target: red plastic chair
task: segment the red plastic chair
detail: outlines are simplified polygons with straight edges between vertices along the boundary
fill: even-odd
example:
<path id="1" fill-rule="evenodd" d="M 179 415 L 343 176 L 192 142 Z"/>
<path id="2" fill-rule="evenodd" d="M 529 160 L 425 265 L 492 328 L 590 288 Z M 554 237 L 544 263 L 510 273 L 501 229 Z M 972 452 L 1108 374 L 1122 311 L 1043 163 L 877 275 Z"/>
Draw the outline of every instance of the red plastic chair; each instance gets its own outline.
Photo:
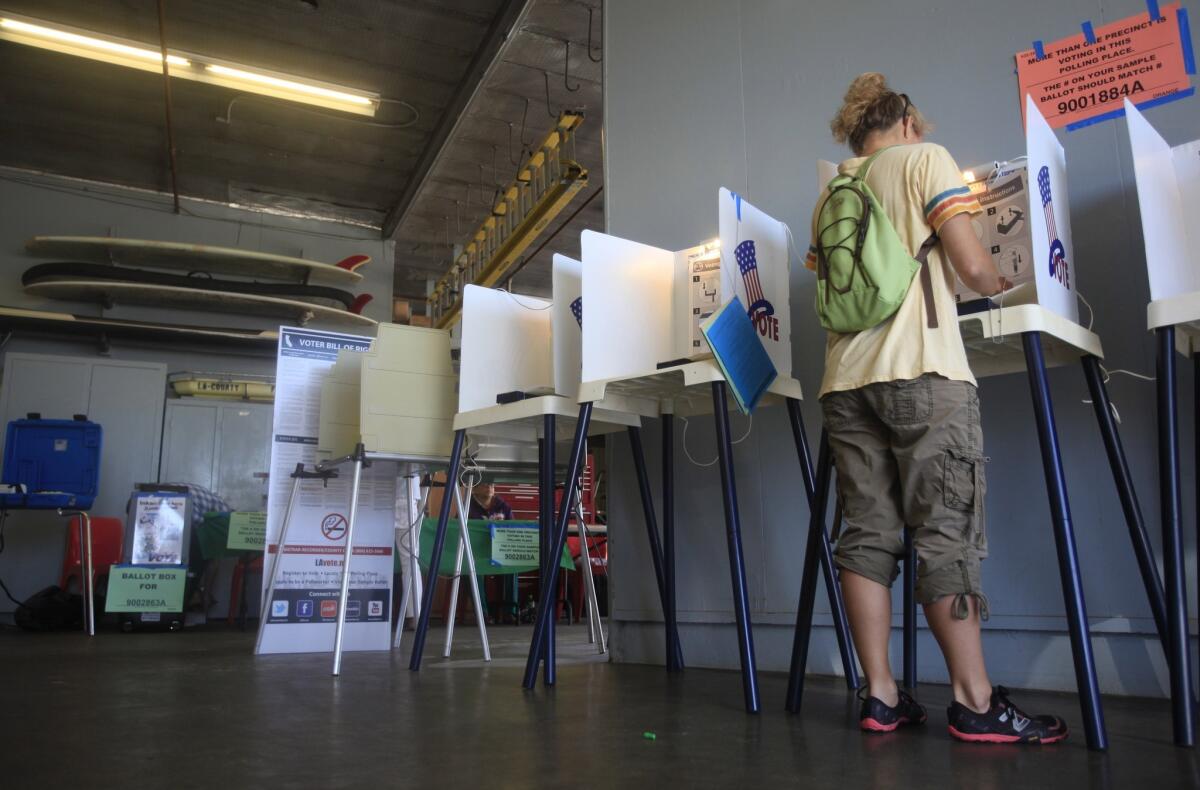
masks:
<path id="1" fill-rule="evenodd" d="M 120 562 L 123 544 L 123 520 L 115 517 L 94 517 L 90 518 L 92 538 L 92 561 L 94 578 L 107 576 L 112 565 Z M 67 550 L 64 558 L 59 587 L 68 591 L 73 580 L 82 590 L 82 548 L 80 544 L 80 518 L 74 517 L 69 521 Z"/>
<path id="2" fill-rule="evenodd" d="M 240 559 L 233 568 L 229 603 L 227 613 L 227 624 L 232 625 L 236 623 L 239 616 L 240 604 L 244 583 L 244 578 L 247 572 L 261 572 L 263 568 L 263 555 L 257 555 L 247 562 Z"/>

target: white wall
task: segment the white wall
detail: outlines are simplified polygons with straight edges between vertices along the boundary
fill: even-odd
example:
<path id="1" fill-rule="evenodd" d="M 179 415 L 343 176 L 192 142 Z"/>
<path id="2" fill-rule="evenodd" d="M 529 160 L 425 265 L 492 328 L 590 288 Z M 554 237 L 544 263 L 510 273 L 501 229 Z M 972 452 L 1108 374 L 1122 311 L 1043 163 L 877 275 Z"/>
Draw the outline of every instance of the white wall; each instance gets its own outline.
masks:
<path id="1" fill-rule="evenodd" d="M 0 168 L 0 306 L 197 325 L 268 328 L 278 323 L 261 317 L 122 306 L 102 313 L 97 305 L 29 299 L 22 291 L 19 277 L 30 266 L 48 259 L 29 257 L 23 246 L 33 235 L 109 235 L 229 246 L 335 262 L 351 254 L 366 253 L 374 259 L 358 271 L 365 276 L 352 290 L 372 293 L 375 298 L 363 312 L 376 320 L 390 320 L 393 274 L 394 242 L 381 241 L 378 230 L 312 220 L 283 217 L 184 199 L 182 215 L 171 213 L 170 197 Z M 19 600 L 58 580 L 66 527 L 54 516 L 13 513 L 5 526 L 6 548 L 0 556 L 0 576 Z M 193 345 L 143 345 L 117 339 L 105 353 L 113 359 L 166 363 L 168 373 L 191 370 L 274 375 L 274 357 Z M 81 339 L 61 339 L 21 332 L 3 342 L 3 353 L 17 351 L 48 355 L 97 356 L 102 353 L 97 343 Z M 122 439 L 119 432 L 105 431 L 105 448 L 118 448 Z M 0 594 L 0 612 L 10 612 L 15 607 Z M 94 515 L 124 515 L 96 511 Z"/>
<path id="2" fill-rule="evenodd" d="M 725 185 L 789 224 L 803 246 L 816 196 L 815 159 L 847 156 L 830 138 L 828 125 L 850 80 L 861 71 L 881 70 L 938 124 L 932 139 L 947 146 L 963 166 L 1018 156 L 1024 148 L 1012 55 L 1035 40 L 1075 34 L 1084 18 L 1100 25 L 1146 10 L 1139 0 L 1044 2 L 1020 0 L 1004 5 L 930 0 L 919 5 L 862 0 L 818 4 L 760 0 L 661 0 L 651 3 L 613 0 L 606 7 L 606 205 L 609 233 L 674 250 L 716 235 L 715 191 Z M 984 584 L 992 605 L 985 641 L 995 682 L 1069 690 L 1074 684 L 1042 470 L 1025 377 L 1009 375 L 981 382 L 989 481 L 987 506 L 991 556 L 984 566 Z M 1051 371 L 1050 375 L 1101 682 L 1106 691 L 1158 695 L 1167 692 L 1166 672 L 1101 443 L 1078 367 Z M 1079 289 L 1092 304 L 1110 367 L 1154 373 L 1153 341 L 1144 328 L 1147 288 L 1136 194 L 1123 119 L 1059 135 L 1067 151 Z M 756 643 L 762 669 L 787 669 L 808 516 L 785 413 L 773 408 L 756 413 L 752 435 L 734 449 Z M 694 468 L 683 458 L 676 430 L 678 597 L 685 658 L 690 666 L 738 666 L 717 470 Z M 610 523 L 615 655 L 619 661 L 663 661 L 659 610 L 627 444 L 623 437 L 611 443 Z M 1117 377 L 1109 387 L 1123 417 L 1121 432 L 1156 550 L 1159 544 L 1153 384 Z M 794 369 L 810 398 L 802 405 L 811 441 L 819 435 L 818 391 L 824 340 L 812 311 L 813 280 L 795 261 L 792 278 Z M 1147 111 L 1148 118 L 1173 145 L 1193 138 L 1200 127 L 1200 106 L 1194 98 Z M 817 672 L 841 671 L 822 588 L 810 668 Z M 1195 611 L 1194 478 L 1184 473 L 1186 559 Z M 716 457 L 711 420 L 694 420 L 687 436 L 689 451 L 700 461 Z M 920 677 L 932 681 L 946 678 L 937 648 L 924 630 L 920 642 Z M 1184 467 L 1191 467 L 1191 376 L 1183 374 L 1180 393 Z M 651 480 L 660 479 L 658 426 L 646 428 Z M 733 435 L 740 436 L 745 422 L 735 417 Z M 1184 2 L 1196 20 L 1200 3 Z"/>

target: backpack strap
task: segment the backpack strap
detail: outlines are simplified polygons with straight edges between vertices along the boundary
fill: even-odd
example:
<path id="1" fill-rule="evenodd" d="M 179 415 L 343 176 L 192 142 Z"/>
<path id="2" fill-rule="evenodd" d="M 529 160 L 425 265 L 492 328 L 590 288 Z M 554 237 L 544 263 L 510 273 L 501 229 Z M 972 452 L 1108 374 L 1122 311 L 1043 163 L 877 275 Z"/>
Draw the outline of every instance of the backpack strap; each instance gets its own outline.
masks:
<path id="1" fill-rule="evenodd" d="M 857 180 L 865 180 L 871 166 L 880 155 L 894 146 L 888 146 L 880 149 L 867 158 L 867 159 L 859 168 L 853 177 Z"/>
<path id="2" fill-rule="evenodd" d="M 939 240 L 935 232 L 923 243 L 915 258 L 921 265 L 920 277 L 924 298 L 925 309 L 927 314 L 927 328 L 936 329 L 939 325 L 934 298 L 931 272 L 928 260 L 929 253 Z"/>

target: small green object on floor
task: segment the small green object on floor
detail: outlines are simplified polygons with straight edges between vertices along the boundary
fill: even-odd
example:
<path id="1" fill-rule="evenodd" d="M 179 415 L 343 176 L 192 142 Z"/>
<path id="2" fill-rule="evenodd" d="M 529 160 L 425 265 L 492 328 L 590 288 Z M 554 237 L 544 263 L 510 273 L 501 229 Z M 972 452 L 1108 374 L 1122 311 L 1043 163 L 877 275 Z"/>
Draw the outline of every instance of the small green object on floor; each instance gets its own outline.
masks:
<path id="1" fill-rule="evenodd" d="M 656 740 L 656 733 L 649 731 L 645 731 L 642 735 L 644 739 L 653 741 Z"/>

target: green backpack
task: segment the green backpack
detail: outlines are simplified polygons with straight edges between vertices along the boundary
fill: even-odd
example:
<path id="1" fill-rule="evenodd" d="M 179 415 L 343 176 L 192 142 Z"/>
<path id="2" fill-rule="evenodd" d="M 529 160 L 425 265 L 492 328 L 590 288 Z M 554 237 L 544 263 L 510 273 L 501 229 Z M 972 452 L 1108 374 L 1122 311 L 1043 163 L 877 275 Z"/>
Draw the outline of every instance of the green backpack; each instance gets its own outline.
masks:
<path id="1" fill-rule="evenodd" d="M 932 281 L 927 263 L 928 253 L 937 242 L 937 235 L 931 235 L 914 259 L 901 241 L 889 219 L 865 180 L 870 167 L 885 148 L 867 158 L 854 175 L 839 174 L 828 185 L 828 195 L 819 210 L 817 222 L 817 282 L 816 309 L 823 328 L 838 333 L 854 333 L 876 326 L 891 317 L 903 302 L 917 272 L 921 272 L 928 326 L 935 329 L 938 324 L 933 300 Z"/>

